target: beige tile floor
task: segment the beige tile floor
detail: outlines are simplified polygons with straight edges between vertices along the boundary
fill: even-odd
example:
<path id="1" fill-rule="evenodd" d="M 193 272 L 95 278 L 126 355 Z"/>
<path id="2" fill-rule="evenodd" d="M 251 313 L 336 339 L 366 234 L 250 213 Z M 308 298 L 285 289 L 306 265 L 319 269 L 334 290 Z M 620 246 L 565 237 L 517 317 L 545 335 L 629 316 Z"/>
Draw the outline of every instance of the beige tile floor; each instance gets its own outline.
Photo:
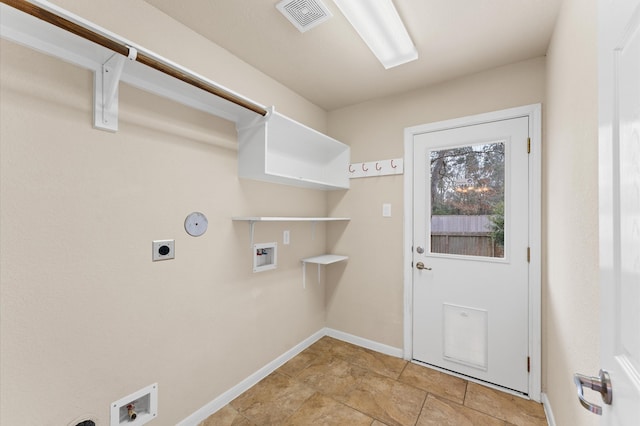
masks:
<path id="1" fill-rule="evenodd" d="M 483 426 L 548 425 L 541 404 L 498 391 L 412 363 L 356 346 L 325 336 L 199 425 L 202 426 L 330 425 L 405 426 L 449 425 L 456 426 L 478 425 Z"/>

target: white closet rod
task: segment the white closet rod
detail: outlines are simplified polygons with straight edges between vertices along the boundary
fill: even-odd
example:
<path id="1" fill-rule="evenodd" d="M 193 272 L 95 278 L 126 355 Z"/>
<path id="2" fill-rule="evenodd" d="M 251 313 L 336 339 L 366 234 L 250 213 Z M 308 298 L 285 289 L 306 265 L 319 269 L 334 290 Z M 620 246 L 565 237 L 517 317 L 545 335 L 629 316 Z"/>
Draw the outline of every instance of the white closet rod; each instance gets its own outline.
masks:
<path id="1" fill-rule="evenodd" d="M 126 57 L 130 57 L 130 51 L 131 47 L 122 41 L 99 33 L 79 22 L 75 22 L 26 0 L 0 0 L 0 2 L 83 38 L 109 49 Z M 267 116 L 268 110 L 219 86 L 214 85 L 191 73 L 147 52 L 142 51 L 136 47 L 137 55 L 133 55 L 136 61 L 177 79 L 263 116 Z"/>

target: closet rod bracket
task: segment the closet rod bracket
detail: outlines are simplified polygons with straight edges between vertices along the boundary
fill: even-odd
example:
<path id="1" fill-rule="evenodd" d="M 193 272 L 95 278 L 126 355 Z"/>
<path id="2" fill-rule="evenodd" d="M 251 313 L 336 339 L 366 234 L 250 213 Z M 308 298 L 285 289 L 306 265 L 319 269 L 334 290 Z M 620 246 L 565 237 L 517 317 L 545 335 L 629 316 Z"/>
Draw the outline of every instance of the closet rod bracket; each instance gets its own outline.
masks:
<path id="1" fill-rule="evenodd" d="M 103 63 L 101 69 L 95 71 L 94 82 L 94 127 L 98 129 L 110 131 L 114 132 L 118 130 L 118 90 L 123 71 L 126 61 L 135 61 L 137 57 L 137 49 L 127 46 L 128 50 L 128 56 L 126 57 L 115 52 L 107 61 Z"/>

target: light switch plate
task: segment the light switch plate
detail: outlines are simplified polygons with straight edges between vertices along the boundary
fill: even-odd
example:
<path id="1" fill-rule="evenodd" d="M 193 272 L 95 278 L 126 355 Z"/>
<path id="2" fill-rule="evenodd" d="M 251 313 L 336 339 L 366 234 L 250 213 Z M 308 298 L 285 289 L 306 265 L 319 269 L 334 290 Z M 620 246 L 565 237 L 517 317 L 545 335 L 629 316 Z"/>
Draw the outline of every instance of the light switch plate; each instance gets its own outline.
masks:
<path id="1" fill-rule="evenodd" d="M 391 217 L 391 204 L 387 203 L 384 203 L 382 206 L 382 216 L 385 217 Z"/>

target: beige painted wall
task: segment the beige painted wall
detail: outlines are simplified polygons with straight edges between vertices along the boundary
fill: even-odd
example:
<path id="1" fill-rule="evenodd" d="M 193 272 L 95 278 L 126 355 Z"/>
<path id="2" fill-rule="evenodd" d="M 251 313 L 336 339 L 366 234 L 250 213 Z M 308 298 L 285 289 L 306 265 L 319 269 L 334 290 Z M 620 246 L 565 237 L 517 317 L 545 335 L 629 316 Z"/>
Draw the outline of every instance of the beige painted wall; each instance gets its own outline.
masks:
<path id="1" fill-rule="evenodd" d="M 92 80 L 91 73 L 3 41 L 0 52 L 0 234 L 0 340 L 0 423 L 65 425 L 86 415 L 107 423 L 109 403 L 157 380 L 160 386 L 160 425 L 175 424 L 321 327 L 327 326 L 395 347 L 402 348 L 402 176 L 352 180 L 352 190 L 329 193 L 325 193 L 237 180 L 235 151 L 217 146 L 214 142 L 236 143 L 232 124 L 124 86 L 120 95 L 120 132 L 112 134 L 91 129 Z M 595 1 L 566 0 L 548 56 L 487 71 L 422 90 L 326 113 L 140 0 L 111 2 L 59 0 L 58 4 L 253 99 L 350 144 L 353 162 L 402 157 L 404 127 L 521 105 L 545 101 L 544 202 L 544 383 L 559 424 L 594 424 L 596 420 L 577 405 L 571 381 L 572 371 L 597 372 L 597 320 L 583 314 L 597 310 L 597 253 L 595 23 Z M 257 225 L 256 241 L 280 241 L 283 229 L 292 230 L 292 246 L 280 246 L 279 270 L 252 275 L 247 225 L 231 223 L 231 215 L 325 215 L 351 216 L 351 224 L 328 226 L 319 225 L 312 241 L 310 224 Z M 320 285 L 301 289 L 299 257 L 324 251 L 325 247 L 351 256 L 349 262 L 328 267 L 326 293 Z M 210 229 L 202 238 L 189 238 L 181 228 L 186 213 L 199 209 L 209 215 Z M 150 263 L 151 239 L 176 238 L 176 260 Z M 381 204 L 392 203 L 392 218 L 381 217 Z"/>
<path id="2" fill-rule="evenodd" d="M 174 425 L 325 325 L 324 287 L 310 284 L 303 291 L 300 258 L 325 252 L 325 227 L 318 224 L 313 241 L 310 224 L 257 224 L 256 242 L 281 241 L 282 230 L 291 229 L 291 246 L 280 245 L 278 270 L 252 274 L 248 224 L 231 222 L 235 215 L 326 215 L 326 193 L 237 179 L 236 151 L 215 145 L 218 139 L 235 145 L 234 125 L 124 85 L 120 92 L 120 130 L 115 134 L 92 129 L 92 76 L 89 72 L 3 40 L 0 50 L 0 234 L 0 339 L 0 422 L 4 425 L 67 425 L 87 417 L 108 425 L 110 403 L 152 383 L 159 382 L 159 417 L 153 424 Z M 77 13 L 265 104 L 276 104 L 279 110 L 321 131 L 325 130 L 326 113 L 139 0 L 113 2 L 59 1 Z M 192 211 L 203 211 L 209 218 L 209 231 L 200 238 L 189 237 L 183 230 L 184 217 Z M 151 241 L 172 238 L 176 239 L 176 260 L 151 263 Z"/>
<path id="3" fill-rule="evenodd" d="M 578 403 L 572 379 L 573 373 L 596 374 L 599 368 L 598 215 L 597 76 L 596 0 L 564 0 L 547 58 L 547 73 L 546 148 L 544 158 L 544 191 L 546 195 L 544 212 L 545 230 L 544 311 L 545 320 L 543 361 L 545 366 L 546 390 L 558 425 L 599 425 L 598 417 L 584 410 Z"/>
<path id="4" fill-rule="evenodd" d="M 329 193 L 330 214 L 351 216 L 352 220 L 349 226 L 339 232 L 330 228 L 327 241 L 332 251 L 350 255 L 347 266 L 330 269 L 327 290 L 327 326 L 398 348 L 403 348 L 403 175 L 353 179 L 348 193 Z M 329 133 L 351 146 L 352 162 L 359 162 L 404 157 L 403 132 L 406 127 L 518 106 L 543 102 L 545 88 L 545 58 L 537 58 L 472 75 L 419 91 L 373 101 L 329 112 Z M 392 203 L 392 218 L 382 218 L 382 203 Z"/>

